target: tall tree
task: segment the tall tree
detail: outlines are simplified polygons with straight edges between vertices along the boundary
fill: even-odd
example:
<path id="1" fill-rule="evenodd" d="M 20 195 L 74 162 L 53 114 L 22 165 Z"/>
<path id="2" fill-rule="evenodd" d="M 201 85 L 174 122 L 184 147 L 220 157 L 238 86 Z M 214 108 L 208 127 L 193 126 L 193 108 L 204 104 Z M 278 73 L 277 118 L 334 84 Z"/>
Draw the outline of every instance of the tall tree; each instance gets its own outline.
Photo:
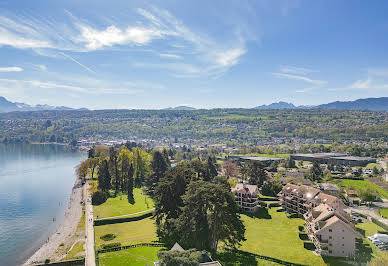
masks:
<path id="1" fill-rule="evenodd" d="M 110 147 L 109 152 L 109 163 L 111 174 L 114 178 L 115 190 L 115 196 L 117 195 L 120 185 L 120 180 L 118 162 L 118 155 L 116 150 L 114 147 Z"/>
<path id="2" fill-rule="evenodd" d="M 171 164 L 169 157 L 169 151 L 168 153 L 167 149 L 163 149 L 163 155 L 168 166 L 169 166 L 170 168 Z"/>
<path id="3" fill-rule="evenodd" d="M 213 180 L 218 174 L 216 163 L 216 161 L 214 157 L 208 156 L 207 161 L 206 169 L 207 177 L 208 180 L 204 180 L 206 181 Z"/>
<path id="4" fill-rule="evenodd" d="M 201 181 L 196 181 L 189 184 L 187 191 L 183 197 L 183 205 L 182 212 L 177 219 L 174 220 L 176 230 L 180 238 L 182 244 L 186 247 L 195 248 L 199 250 L 209 250 L 216 253 L 219 242 L 223 242 L 226 247 L 234 247 L 240 245 L 240 241 L 244 241 L 245 228 L 238 212 L 238 206 L 236 205 L 234 195 L 231 193 L 229 184 L 224 180 L 217 178 L 215 183 Z"/>
<path id="5" fill-rule="evenodd" d="M 111 178 L 109 170 L 109 164 L 107 160 L 105 159 L 103 160 L 102 160 L 98 169 L 98 179 L 99 187 L 102 191 L 106 192 L 109 191 L 109 190 L 111 186 Z"/>
<path id="6" fill-rule="evenodd" d="M 94 179 L 94 175 L 95 171 L 98 166 L 99 162 L 99 159 L 94 157 L 92 157 L 87 159 L 88 164 L 88 168 L 90 169 L 91 174 L 91 178 Z"/>
<path id="7" fill-rule="evenodd" d="M 238 169 L 236 164 L 229 160 L 226 160 L 222 165 L 222 169 L 224 173 L 226 178 L 236 177 L 238 174 Z"/>
<path id="8" fill-rule="evenodd" d="M 249 184 L 261 186 L 267 178 L 267 173 L 266 175 L 265 167 L 263 163 L 256 161 L 252 161 L 254 162 L 249 162 L 242 165 L 241 170 L 241 172 L 245 179 L 248 180 Z"/>
<path id="9" fill-rule="evenodd" d="M 155 188 L 159 181 L 164 175 L 168 168 L 168 164 L 167 164 L 165 156 L 159 151 L 155 151 L 153 154 L 153 159 L 152 157 L 151 165 L 152 173 L 147 177 L 146 182 L 147 187 L 149 192 L 153 194 Z"/>
<path id="10" fill-rule="evenodd" d="M 134 169 L 133 164 L 131 164 L 128 171 L 128 177 L 127 188 L 128 202 L 132 203 L 134 199 L 133 194 L 134 181 L 133 179 L 134 173 Z"/>
<path id="11" fill-rule="evenodd" d="M 92 149 L 91 147 L 88 151 L 88 158 L 94 158 L 95 154 L 95 150 L 93 146 Z"/>

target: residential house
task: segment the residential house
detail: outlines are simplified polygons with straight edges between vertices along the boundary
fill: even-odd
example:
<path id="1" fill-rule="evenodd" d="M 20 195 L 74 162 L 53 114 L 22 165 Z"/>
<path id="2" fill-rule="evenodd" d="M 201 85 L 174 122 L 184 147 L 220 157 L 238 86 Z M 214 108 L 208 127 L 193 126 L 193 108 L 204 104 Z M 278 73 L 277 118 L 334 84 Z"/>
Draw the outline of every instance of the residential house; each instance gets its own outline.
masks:
<path id="1" fill-rule="evenodd" d="M 321 204 L 314 208 L 304 215 L 305 221 L 305 226 L 308 236 L 315 246 L 318 254 L 327 256 L 346 257 L 353 257 L 356 251 L 356 240 L 362 238 L 361 234 L 357 231 L 355 227 L 351 222 L 351 217 L 346 213 L 341 210 L 332 208 L 326 204 Z"/>
<path id="2" fill-rule="evenodd" d="M 235 186 L 237 187 L 232 188 L 232 192 L 235 196 L 235 200 L 238 206 L 240 206 L 244 211 L 251 212 L 256 212 L 258 209 L 258 187 L 255 185 L 251 185 L 239 183 Z"/>

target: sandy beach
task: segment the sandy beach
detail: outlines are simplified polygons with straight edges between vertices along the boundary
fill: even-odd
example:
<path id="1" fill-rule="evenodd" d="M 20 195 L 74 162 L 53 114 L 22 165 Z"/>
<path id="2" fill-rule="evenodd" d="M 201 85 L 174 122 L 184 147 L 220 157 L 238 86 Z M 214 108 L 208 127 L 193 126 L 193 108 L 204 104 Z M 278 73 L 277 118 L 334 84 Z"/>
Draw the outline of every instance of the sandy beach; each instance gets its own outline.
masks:
<path id="1" fill-rule="evenodd" d="M 66 246 L 71 245 L 72 237 L 75 234 L 77 227 L 82 215 L 82 207 L 81 202 L 83 196 L 81 180 L 77 179 L 73 187 L 69 202 L 66 211 L 60 224 L 57 229 L 41 247 L 23 264 L 26 265 L 30 265 L 44 262 L 47 258 L 52 262 L 62 259 L 63 254 L 56 252 L 59 247 L 62 243 Z"/>

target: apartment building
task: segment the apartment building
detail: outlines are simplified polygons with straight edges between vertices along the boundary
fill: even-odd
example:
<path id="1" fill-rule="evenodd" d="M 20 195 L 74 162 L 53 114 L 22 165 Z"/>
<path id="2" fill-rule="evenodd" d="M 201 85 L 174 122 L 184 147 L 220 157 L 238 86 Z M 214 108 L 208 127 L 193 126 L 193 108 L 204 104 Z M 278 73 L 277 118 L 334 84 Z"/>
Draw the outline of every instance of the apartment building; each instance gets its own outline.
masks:
<path id="1" fill-rule="evenodd" d="M 321 204 L 325 204 L 329 205 L 332 209 L 338 209 L 343 210 L 344 206 L 343 202 L 338 198 L 332 195 L 327 194 L 316 188 L 304 185 L 300 186 L 288 183 L 283 188 L 278 194 L 281 204 L 284 209 L 289 212 L 297 213 L 301 218 L 306 213 Z"/>
<path id="2" fill-rule="evenodd" d="M 255 185 L 250 185 L 239 183 L 235 186 L 237 187 L 232 188 L 232 193 L 234 193 L 236 202 L 244 211 L 251 212 L 256 212 L 258 209 L 258 187 Z"/>
<path id="3" fill-rule="evenodd" d="M 321 204 L 314 208 L 304 215 L 305 221 L 305 226 L 309 238 L 314 244 L 316 248 L 316 253 L 327 256 L 348 257 L 354 256 L 356 249 L 356 239 L 362 238 L 361 234 L 357 232 L 356 228 L 351 222 L 351 217 L 346 213 L 340 210 L 335 210 L 326 204 Z"/>

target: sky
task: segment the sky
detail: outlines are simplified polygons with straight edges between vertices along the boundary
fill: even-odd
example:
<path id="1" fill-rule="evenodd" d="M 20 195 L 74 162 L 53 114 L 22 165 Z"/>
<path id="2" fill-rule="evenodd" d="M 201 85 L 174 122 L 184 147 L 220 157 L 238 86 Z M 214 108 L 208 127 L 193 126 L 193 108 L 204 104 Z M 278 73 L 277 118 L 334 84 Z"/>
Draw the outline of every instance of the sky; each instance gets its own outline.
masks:
<path id="1" fill-rule="evenodd" d="M 242 107 L 247 108 L 279 101 L 291 102 L 297 105 L 315 105 L 340 100 L 346 101 L 361 98 L 388 96 L 388 1 L 302 0 L 245 0 L 195 0 L 190 1 L 172 0 L 155 1 L 119 0 L 70 0 L 42 1 L 0 0 L 0 95 L 14 102 L 95 109 L 154 109 L 184 105 L 202 108 Z"/>

